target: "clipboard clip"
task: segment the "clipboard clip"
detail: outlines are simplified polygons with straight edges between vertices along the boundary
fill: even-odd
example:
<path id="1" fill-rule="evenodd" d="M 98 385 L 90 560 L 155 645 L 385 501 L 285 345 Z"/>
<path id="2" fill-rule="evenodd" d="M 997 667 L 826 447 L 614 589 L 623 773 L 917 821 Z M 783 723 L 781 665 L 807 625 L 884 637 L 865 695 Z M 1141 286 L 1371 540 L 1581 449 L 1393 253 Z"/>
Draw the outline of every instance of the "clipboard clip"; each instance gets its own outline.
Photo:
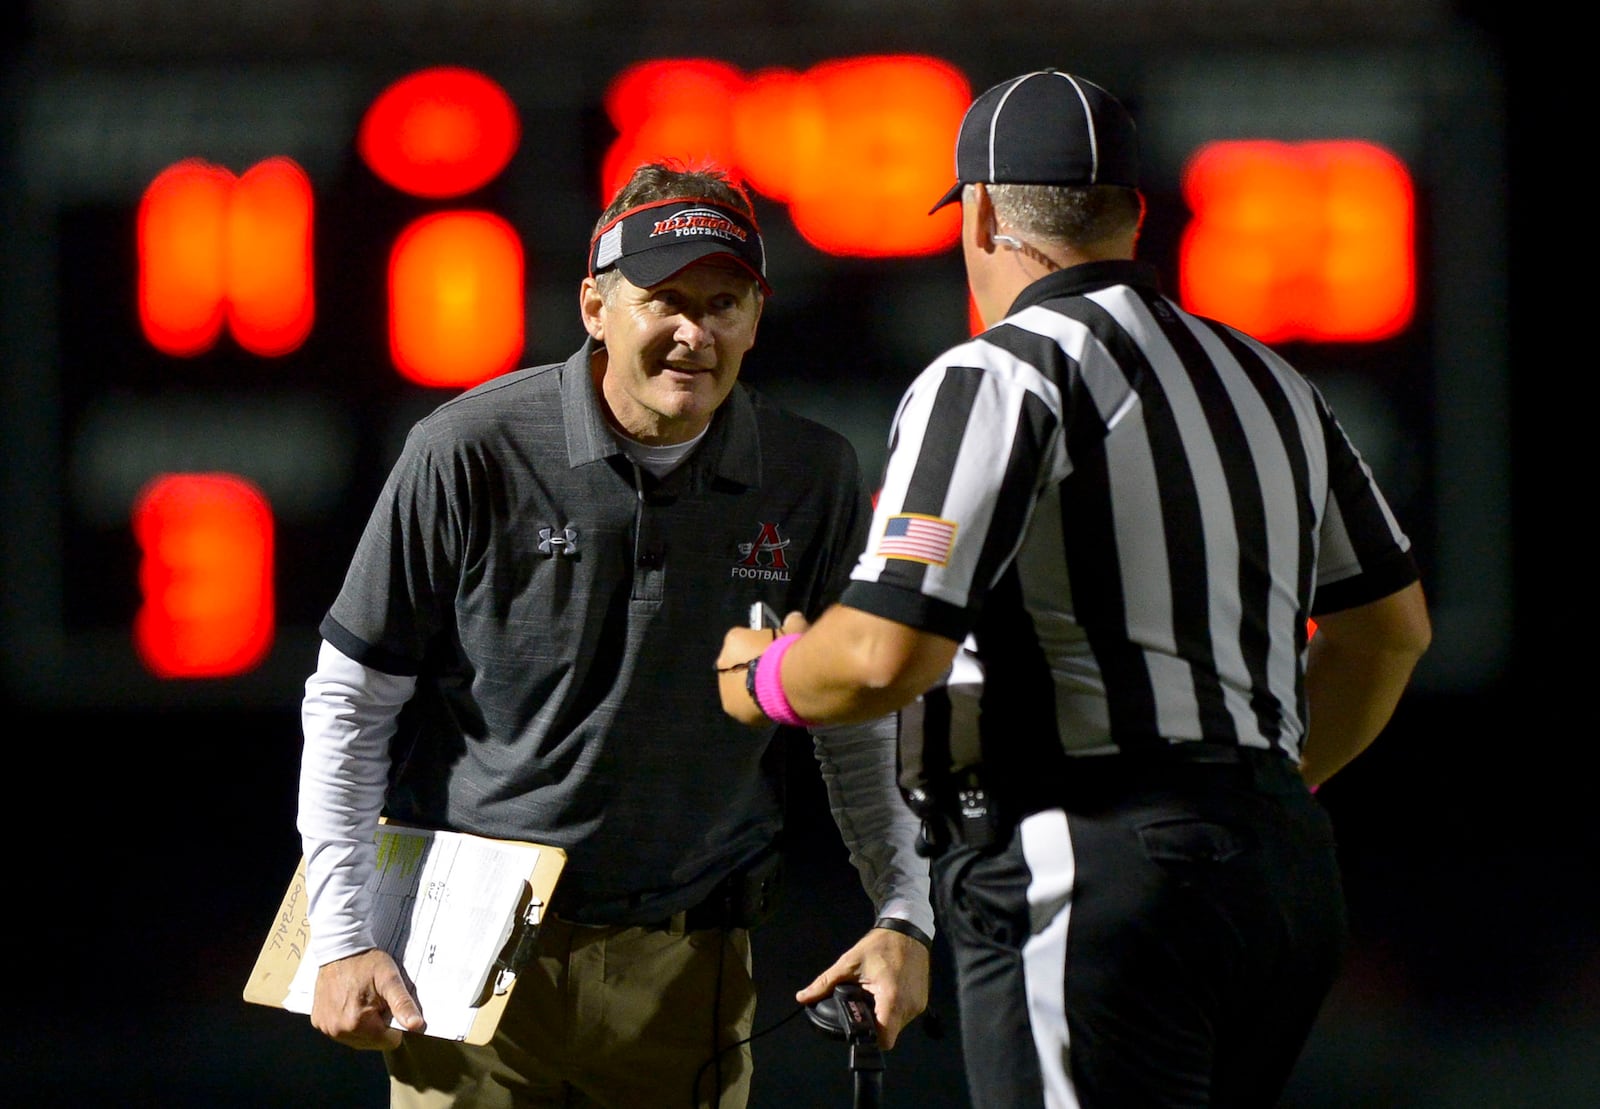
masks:
<path id="1" fill-rule="evenodd" d="M 541 899 L 534 895 L 524 909 L 516 931 L 497 960 L 493 991 L 495 995 L 506 994 L 514 983 L 517 975 L 531 960 L 536 949 L 539 927 L 542 921 L 545 906 Z"/>

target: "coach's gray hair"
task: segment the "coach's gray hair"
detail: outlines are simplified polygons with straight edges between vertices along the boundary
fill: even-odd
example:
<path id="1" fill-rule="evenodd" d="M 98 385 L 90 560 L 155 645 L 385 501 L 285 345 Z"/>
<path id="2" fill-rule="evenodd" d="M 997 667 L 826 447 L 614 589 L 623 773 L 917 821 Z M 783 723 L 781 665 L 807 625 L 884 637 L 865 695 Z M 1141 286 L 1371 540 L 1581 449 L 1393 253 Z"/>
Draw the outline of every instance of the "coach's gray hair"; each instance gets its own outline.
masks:
<path id="1" fill-rule="evenodd" d="M 620 213 L 645 204 L 680 197 L 698 197 L 711 200 L 744 213 L 753 219 L 755 214 L 748 194 L 724 171 L 715 167 L 692 168 L 681 162 L 665 160 L 640 165 L 625 184 L 617 191 L 596 222 L 593 233 L 597 234 Z M 619 270 L 610 268 L 597 275 L 595 280 L 602 295 L 609 299 L 620 278 Z M 759 285 L 752 279 L 757 295 L 761 295 Z"/>

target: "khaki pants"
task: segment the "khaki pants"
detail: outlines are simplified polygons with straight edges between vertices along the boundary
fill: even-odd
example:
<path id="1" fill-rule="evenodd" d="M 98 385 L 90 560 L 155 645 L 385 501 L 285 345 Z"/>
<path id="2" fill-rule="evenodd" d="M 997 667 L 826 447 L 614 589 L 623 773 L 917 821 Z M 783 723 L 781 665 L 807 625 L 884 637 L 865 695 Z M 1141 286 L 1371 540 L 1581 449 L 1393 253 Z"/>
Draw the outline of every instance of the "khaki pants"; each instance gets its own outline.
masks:
<path id="1" fill-rule="evenodd" d="M 689 1106 L 744 1109 L 750 1090 L 752 1062 L 749 1044 L 721 1052 L 751 1035 L 755 1004 L 748 933 L 741 929 L 674 933 L 670 931 L 576 925 L 550 917 L 540 927 L 538 960 L 520 974 L 493 1041 L 480 1047 L 408 1033 L 399 1048 L 386 1054 L 393 1109 L 685 1109 Z"/>

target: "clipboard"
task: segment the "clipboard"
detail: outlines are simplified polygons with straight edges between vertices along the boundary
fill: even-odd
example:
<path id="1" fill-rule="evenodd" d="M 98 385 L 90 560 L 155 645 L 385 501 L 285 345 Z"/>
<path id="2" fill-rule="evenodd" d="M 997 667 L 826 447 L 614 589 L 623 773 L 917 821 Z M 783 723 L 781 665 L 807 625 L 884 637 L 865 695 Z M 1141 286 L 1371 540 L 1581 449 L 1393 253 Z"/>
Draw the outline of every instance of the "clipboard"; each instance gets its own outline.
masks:
<path id="1" fill-rule="evenodd" d="M 378 942 L 404 968 L 427 1018 L 427 1035 L 481 1045 L 491 1040 L 519 974 L 534 954 L 539 927 L 567 857 L 563 850 L 546 845 L 419 828 L 384 821 L 378 828 Z M 300 858 L 242 995 L 247 1002 L 308 1014 L 316 968 L 303 961 L 311 939 L 304 857 Z"/>

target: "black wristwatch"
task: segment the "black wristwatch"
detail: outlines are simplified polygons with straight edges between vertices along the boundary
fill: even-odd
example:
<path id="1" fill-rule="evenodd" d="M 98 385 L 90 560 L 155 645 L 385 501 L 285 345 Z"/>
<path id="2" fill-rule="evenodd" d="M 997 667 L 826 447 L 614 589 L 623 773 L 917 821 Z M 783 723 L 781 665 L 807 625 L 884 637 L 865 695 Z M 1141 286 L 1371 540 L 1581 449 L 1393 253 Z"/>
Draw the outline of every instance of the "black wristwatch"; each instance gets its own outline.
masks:
<path id="1" fill-rule="evenodd" d="M 917 926 L 904 919 L 884 916 L 877 919 L 872 927 L 887 929 L 910 937 L 931 951 L 932 939 Z"/>
<path id="2" fill-rule="evenodd" d="M 757 655 L 749 659 L 746 668 L 745 687 L 752 701 L 765 718 L 766 715 L 756 692 L 756 679 L 757 665 L 761 656 Z"/>

